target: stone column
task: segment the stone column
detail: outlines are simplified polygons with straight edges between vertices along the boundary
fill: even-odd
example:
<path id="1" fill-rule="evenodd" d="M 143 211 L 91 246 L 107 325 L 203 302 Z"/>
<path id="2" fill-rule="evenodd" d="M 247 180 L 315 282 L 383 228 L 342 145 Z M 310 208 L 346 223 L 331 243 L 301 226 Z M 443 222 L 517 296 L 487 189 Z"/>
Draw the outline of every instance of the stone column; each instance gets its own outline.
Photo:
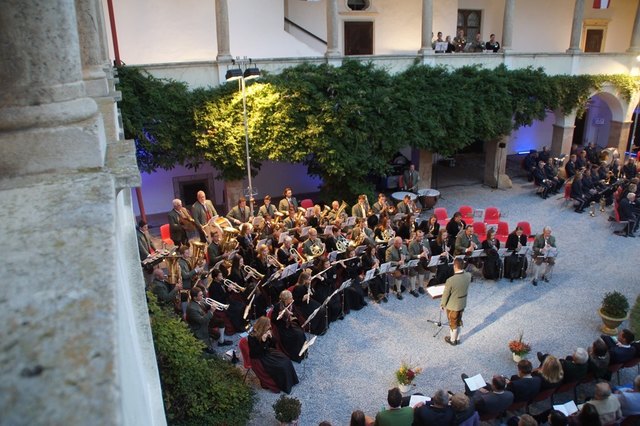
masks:
<path id="1" fill-rule="evenodd" d="M 433 164 L 433 152 L 426 150 L 419 150 L 419 177 L 420 175 L 419 189 L 429 188 L 431 187 Z"/>
<path id="2" fill-rule="evenodd" d="M 609 136 L 608 140 L 607 147 L 612 147 L 617 148 L 622 159 L 628 147 L 629 134 L 631 129 L 632 122 L 621 122 L 612 120 L 610 123 Z"/>
<path id="3" fill-rule="evenodd" d="M 572 27 L 571 33 L 570 46 L 568 50 L 567 48 L 567 53 L 571 53 L 573 54 L 581 52 L 580 45 L 582 30 L 584 10 L 584 0 L 575 0 L 575 4 Z"/>
<path id="4" fill-rule="evenodd" d="M 91 97 L 106 96 L 109 92 L 109 88 L 106 75 L 104 70 L 106 65 L 108 65 L 108 61 L 105 61 L 103 42 L 97 23 L 102 20 L 101 5 L 94 0 L 75 0 L 79 40 L 82 66 L 82 70 L 86 93 Z"/>
<path id="5" fill-rule="evenodd" d="M 640 3 L 637 7 L 635 17 L 631 38 L 630 45 L 627 52 L 632 53 L 640 53 Z"/>
<path id="6" fill-rule="evenodd" d="M 227 212 L 237 205 L 238 201 L 240 197 L 244 196 L 243 190 L 244 190 L 244 180 L 234 180 L 232 181 L 224 181 L 225 201 L 225 205 L 227 209 Z M 247 200 L 247 207 L 249 204 L 249 200 Z"/>
<path id="7" fill-rule="evenodd" d="M 325 55 L 328 58 L 335 58 L 340 56 L 339 41 L 339 31 L 338 8 L 338 0 L 326 0 L 327 6 L 326 12 L 327 18 L 327 49 Z"/>
<path id="8" fill-rule="evenodd" d="M 573 140 L 573 136 L 575 127 L 576 111 L 566 114 L 561 110 L 559 109 L 554 111 L 556 119 L 553 125 L 553 130 L 550 151 L 552 156 L 557 157 L 561 156 L 563 154 L 570 155 L 571 147 Z"/>
<path id="9" fill-rule="evenodd" d="M 503 137 L 485 142 L 485 157 L 484 180 L 484 184 L 494 188 L 498 188 L 503 189 L 512 187 L 512 183 L 508 175 L 506 175 L 506 162 L 507 158 L 506 145 L 508 138 L 506 137 Z"/>
<path id="10" fill-rule="evenodd" d="M 4 87 L 0 94 L 0 148 L 3 154 L 0 160 L 0 175 L 37 173 L 52 170 L 89 168 L 100 167 L 104 165 L 105 141 L 102 123 L 95 101 L 86 96 L 82 76 L 75 8 L 72 0 L 8 0 L 3 3 L 3 16 L 12 18 L 2 20 L 0 27 L 0 78 Z"/>
<path id="11" fill-rule="evenodd" d="M 502 41 L 502 46 L 501 51 L 505 52 L 512 49 L 513 37 L 513 31 L 515 8 L 515 0 L 506 0 L 505 5 L 503 20 Z"/>
<path id="12" fill-rule="evenodd" d="M 421 48 L 418 53 L 421 55 L 433 54 L 432 43 L 431 44 L 433 29 L 433 0 L 422 0 L 422 27 Z"/>
<path id="13" fill-rule="evenodd" d="M 228 9 L 227 0 L 215 0 L 216 20 L 216 32 L 218 53 L 216 59 L 219 62 L 230 62 L 232 58 L 230 51 L 229 24 Z"/>

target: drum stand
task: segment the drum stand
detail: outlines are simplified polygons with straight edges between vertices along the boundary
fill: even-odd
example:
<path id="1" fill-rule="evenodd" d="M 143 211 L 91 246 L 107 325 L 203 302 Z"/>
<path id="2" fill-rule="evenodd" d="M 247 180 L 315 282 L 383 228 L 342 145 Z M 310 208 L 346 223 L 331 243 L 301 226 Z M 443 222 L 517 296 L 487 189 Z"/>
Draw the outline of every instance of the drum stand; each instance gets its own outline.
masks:
<path id="1" fill-rule="evenodd" d="M 439 310 L 438 321 L 431 319 L 427 319 L 427 322 L 436 325 L 438 328 L 435 334 L 432 334 L 434 338 L 438 336 L 438 335 L 442 330 L 442 329 L 445 325 L 449 325 L 448 321 L 444 323 L 442 321 L 442 313 L 443 311 L 440 307 Z"/>

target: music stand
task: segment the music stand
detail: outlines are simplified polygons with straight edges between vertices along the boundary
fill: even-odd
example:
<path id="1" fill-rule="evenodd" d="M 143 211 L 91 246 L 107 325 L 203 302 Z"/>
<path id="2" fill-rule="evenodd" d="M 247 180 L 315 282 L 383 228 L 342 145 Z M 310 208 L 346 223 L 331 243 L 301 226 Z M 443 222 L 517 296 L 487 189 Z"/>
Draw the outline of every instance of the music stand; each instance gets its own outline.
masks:
<path id="1" fill-rule="evenodd" d="M 445 286 L 444 284 L 428 287 L 427 288 L 427 293 L 434 300 L 442 298 Z M 449 325 L 449 322 L 442 322 L 442 311 L 444 310 L 438 307 L 439 314 L 438 315 L 438 320 L 432 319 L 427 319 L 427 322 L 435 325 L 439 328 L 437 330 L 433 336 L 434 338 L 438 336 L 444 325 Z"/>
<path id="2" fill-rule="evenodd" d="M 302 360 L 303 368 L 302 376 L 304 377 L 306 372 L 306 363 L 305 361 L 307 357 L 308 359 L 308 351 L 310 347 L 314 344 L 317 338 L 317 336 L 313 336 L 310 340 L 306 340 L 301 349 L 299 352 L 298 356 L 302 356 L 306 351 L 307 355 L 305 356 L 304 356 Z"/>

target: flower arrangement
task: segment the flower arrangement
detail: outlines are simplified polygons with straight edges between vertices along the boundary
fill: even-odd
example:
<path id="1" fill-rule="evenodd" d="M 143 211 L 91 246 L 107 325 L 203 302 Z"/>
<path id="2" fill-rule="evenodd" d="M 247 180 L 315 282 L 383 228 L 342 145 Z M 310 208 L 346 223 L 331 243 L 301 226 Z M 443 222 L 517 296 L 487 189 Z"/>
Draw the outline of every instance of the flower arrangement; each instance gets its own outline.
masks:
<path id="1" fill-rule="evenodd" d="M 414 367 L 403 361 L 399 369 L 395 372 L 397 380 L 400 385 L 409 385 L 412 383 L 416 376 L 422 373 L 422 369 L 418 367 Z"/>
<path id="2" fill-rule="evenodd" d="M 523 333 L 521 332 L 519 336 L 518 340 L 511 340 L 508 345 L 511 352 L 516 355 L 521 356 L 528 354 L 531 350 L 531 346 L 523 341 Z"/>

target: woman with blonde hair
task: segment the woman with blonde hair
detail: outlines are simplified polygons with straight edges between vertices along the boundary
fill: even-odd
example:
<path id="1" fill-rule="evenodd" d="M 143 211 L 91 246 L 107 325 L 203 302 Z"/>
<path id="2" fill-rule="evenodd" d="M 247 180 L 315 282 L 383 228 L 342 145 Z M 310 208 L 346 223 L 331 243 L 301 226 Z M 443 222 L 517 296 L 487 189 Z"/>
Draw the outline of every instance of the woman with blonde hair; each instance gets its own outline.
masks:
<path id="1" fill-rule="evenodd" d="M 542 381 L 540 390 L 543 391 L 549 389 L 558 387 L 562 382 L 564 375 L 562 365 L 556 357 L 552 355 L 547 355 L 540 367 L 533 372 L 532 375 L 540 377 Z"/>
<path id="2" fill-rule="evenodd" d="M 249 351 L 251 359 L 260 361 L 265 371 L 274 381 L 277 385 L 279 389 L 288 394 L 290 393 L 293 386 L 299 383 L 298 377 L 291 361 L 285 354 L 275 349 L 275 344 L 272 338 L 271 327 L 271 322 L 266 316 L 262 316 L 256 322 L 248 338 Z"/>

